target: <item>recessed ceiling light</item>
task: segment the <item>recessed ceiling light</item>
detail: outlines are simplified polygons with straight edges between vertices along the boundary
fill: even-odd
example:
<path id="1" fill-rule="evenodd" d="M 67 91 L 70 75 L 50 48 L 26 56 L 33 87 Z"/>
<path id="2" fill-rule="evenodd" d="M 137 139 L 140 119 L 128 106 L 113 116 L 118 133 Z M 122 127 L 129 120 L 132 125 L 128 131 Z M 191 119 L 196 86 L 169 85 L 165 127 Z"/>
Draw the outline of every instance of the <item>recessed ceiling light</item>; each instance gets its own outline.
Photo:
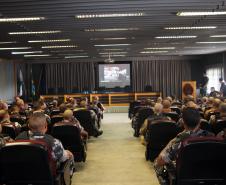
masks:
<path id="1" fill-rule="evenodd" d="M 197 38 L 197 36 L 158 36 L 154 38 L 161 39 L 183 39 L 186 38 L 184 39 L 193 38 Z"/>
<path id="2" fill-rule="evenodd" d="M 123 37 L 120 38 L 91 38 L 90 40 L 96 41 L 99 40 L 125 40 L 129 38 Z"/>
<path id="3" fill-rule="evenodd" d="M 42 55 L 24 55 L 24 57 L 43 57 L 52 56 L 48 54 L 44 54 Z"/>
<path id="4" fill-rule="evenodd" d="M 188 46 L 183 48 L 188 49 L 210 49 L 217 48 L 213 46 L 209 47 L 199 46 L 192 46 L 190 47 Z"/>
<path id="5" fill-rule="evenodd" d="M 163 47 L 155 48 L 157 47 L 153 48 L 155 47 L 151 48 L 145 48 L 143 49 L 150 50 L 172 50 L 176 48 L 174 47 Z"/>
<path id="6" fill-rule="evenodd" d="M 197 29 L 215 29 L 218 27 L 214 26 L 197 26 L 193 27 L 167 27 L 163 29 L 170 30 L 184 30 L 195 29 L 199 30 Z"/>
<path id="7" fill-rule="evenodd" d="M 84 52 L 84 50 L 79 50 L 69 49 L 67 50 L 52 50 L 49 52 L 54 53 L 58 53 L 71 52 Z"/>
<path id="8" fill-rule="evenodd" d="M 98 51 L 122 51 L 126 49 L 124 48 L 100 48 L 102 49 L 98 49 Z"/>
<path id="9" fill-rule="evenodd" d="M 79 46 L 74 45 L 60 45 L 62 46 L 58 45 L 60 46 L 42 46 L 43 49 L 50 48 L 75 48 Z"/>
<path id="10" fill-rule="evenodd" d="M 213 35 L 209 37 L 216 38 L 222 38 L 226 37 L 226 35 Z"/>
<path id="11" fill-rule="evenodd" d="M 61 31 L 57 30 L 53 31 L 41 31 L 27 32 L 9 32 L 10 35 L 26 35 L 29 34 L 27 35 L 32 34 L 48 34 L 61 33 Z"/>
<path id="12" fill-rule="evenodd" d="M 0 22 L 19 22 L 34 21 L 43 20 L 46 18 L 42 17 L 27 17 L 23 18 L 0 18 Z"/>
<path id="13" fill-rule="evenodd" d="M 215 41 L 211 42 L 195 42 L 198 44 L 225 44 L 226 42 L 226 41 Z"/>
<path id="14" fill-rule="evenodd" d="M 80 19 L 96 18 L 101 18 L 116 17 L 131 17 L 138 16 L 142 16 L 145 14 L 141 12 L 137 12 L 139 13 L 114 13 L 98 14 L 86 14 L 76 15 L 75 18 Z"/>
<path id="15" fill-rule="evenodd" d="M 83 31 L 90 32 L 103 32 L 118 31 L 132 31 L 139 30 L 139 28 L 108 28 L 106 29 L 86 29 Z"/>
<path id="16" fill-rule="evenodd" d="M 113 57 L 125 57 L 126 55 L 115 54 L 111 54 L 110 56 Z M 101 55 L 101 57 L 105 57 L 103 58 L 109 57 L 109 55 L 105 55 Z"/>
<path id="17" fill-rule="evenodd" d="M 192 12 L 179 12 L 178 11 L 177 16 L 207 16 L 222 15 L 226 15 L 226 11 L 213 11 L 215 12 L 211 11 L 210 11 L 194 12 L 196 11 Z"/>
<path id="18" fill-rule="evenodd" d="M 112 55 L 117 54 L 115 55 L 122 54 L 127 54 L 129 52 L 100 52 L 99 55 L 110 55 L 108 54 Z"/>
<path id="19" fill-rule="evenodd" d="M 54 42 L 67 42 L 72 40 L 70 39 L 58 39 L 56 40 L 32 40 L 27 42 L 32 43 L 41 43 Z"/>
<path id="20" fill-rule="evenodd" d="M 27 54 L 38 53 L 42 53 L 42 51 L 29 51 L 25 52 L 12 52 L 10 53 L 14 55 Z"/>
<path id="21" fill-rule="evenodd" d="M 11 41 L 13 42 L 0 42 L 0 44 L 7 44 L 18 43 L 15 41 Z"/>
<path id="22" fill-rule="evenodd" d="M 12 48 L 0 48 L 0 50 L 20 50 L 27 49 L 31 49 L 31 47 L 14 47 Z"/>
<path id="23" fill-rule="evenodd" d="M 144 51 L 139 53 L 144 54 L 148 54 L 161 53 L 167 53 L 169 51 Z"/>
<path id="24" fill-rule="evenodd" d="M 106 44 L 104 45 L 93 45 L 96 47 L 108 47 L 121 46 L 128 46 L 132 44 Z"/>
<path id="25" fill-rule="evenodd" d="M 88 58 L 90 56 L 65 56 L 65 59 L 76 58 Z"/>

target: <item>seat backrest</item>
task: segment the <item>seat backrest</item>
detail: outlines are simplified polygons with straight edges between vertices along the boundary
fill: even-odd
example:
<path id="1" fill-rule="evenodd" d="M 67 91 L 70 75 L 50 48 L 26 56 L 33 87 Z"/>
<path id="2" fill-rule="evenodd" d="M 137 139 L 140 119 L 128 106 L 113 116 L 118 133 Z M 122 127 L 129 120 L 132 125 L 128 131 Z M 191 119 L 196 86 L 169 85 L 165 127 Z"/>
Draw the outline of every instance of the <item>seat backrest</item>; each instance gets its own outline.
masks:
<path id="1" fill-rule="evenodd" d="M 166 120 L 155 120 L 150 123 L 148 129 L 149 136 L 150 148 L 162 150 L 168 143 L 171 139 L 175 138 L 180 131 L 180 129 L 176 124 L 175 122 Z"/>
<path id="2" fill-rule="evenodd" d="M 142 107 L 142 109 L 141 107 L 137 113 L 138 114 L 137 119 L 138 124 L 137 122 L 137 124 L 139 127 L 140 128 L 144 122 L 144 120 L 148 118 L 149 116 L 154 115 L 154 112 L 152 108 L 148 107 Z"/>
<path id="3" fill-rule="evenodd" d="M 74 113 L 73 113 L 76 119 L 78 119 L 78 120 L 84 129 L 87 131 L 89 135 L 92 135 L 93 131 L 93 129 L 92 124 L 93 124 L 91 116 L 91 112 L 88 110 L 76 110 L 78 111 L 74 111 Z"/>
<path id="4" fill-rule="evenodd" d="M 177 122 L 179 119 L 179 115 L 175 112 L 171 112 L 167 113 L 163 113 L 163 115 L 164 115 L 171 118 L 173 121 Z"/>
<path id="5" fill-rule="evenodd" d="M 65 149 L 67 149 L 73 152 L 76 152 L 81 151 L 82 147 L 83 149 L 83 144 L 81 138 L 79 129 L 75 126 L 71 125 L 64 125 L 60 126 L 54 126 L 52 129 L 52 136 L 60 140 L 62 143 Z"/>
<path id="6" fill-rule="evenodd" d="M 10 117 L 10 121 L 13 122 L 17 122 L 22 125 L 26 123 L 26 119 L 21 118 L 17 117 Z"/>
<path id="7" fill-rule="evenodd" d="M 226 120 L 224 119 L 220 120 L 217 120 L 215 124 L 213 126 L 213 130 L 215 134 L 217 134 L 225 129 L 226 129 Z"/>
<path id="8" fill-rule="evenodd" d="M 3 124 L 2 127 L 2 133 L 9 136 L 13 139 L 15 139 L 17 135 L 18 134 L 14 125 L 10 124 Z"/>
<path id="9" fill-rule="evenodd" d="M 44 142 L 40 140 L 30 141 L 32 140 L 19 140 L 14 142 L 6 144 L 0 151 L 0 183 L 13 184 L 34 184 L 53 185 L 54 181 L 54 177 L 56 176 L 56 164 L 52 157 L 51 152 L 51 148 Z"/>
<path id="10" fill-rule="evenodd" d="M 60 114 L 60 110 L 52 110 L 50 114 L 51 116 L 55 116 Z"/>
<path id="11" fill-rule="evenodd" d="M 200 124 L 200 128 L 203 130 L 210 131 L 208 132 L 213 132 L 212 126 L 207 120 L 203 119 L 201 119 Z"/>
<path id="12" fill-rule="evenodd" d="M 212 184 L 221 185 L 226 184 L 226 143 L 221 139 L 214 137 L 195 137 L 189 138 L 185 140 L 182 144 L 182 146 L 177 158 L 176 163 L 176 176 L 178 185 L 192 185 L 201 184 L 208 185 Z"/>
<path id="13" fill-rule="evenodd" d="M 179 107 L 173 106 L 174 107 L 170 107 L 173 113 L 174 112 L 176 112 L 179 116 L 181 113 L 181 109 Z"/>

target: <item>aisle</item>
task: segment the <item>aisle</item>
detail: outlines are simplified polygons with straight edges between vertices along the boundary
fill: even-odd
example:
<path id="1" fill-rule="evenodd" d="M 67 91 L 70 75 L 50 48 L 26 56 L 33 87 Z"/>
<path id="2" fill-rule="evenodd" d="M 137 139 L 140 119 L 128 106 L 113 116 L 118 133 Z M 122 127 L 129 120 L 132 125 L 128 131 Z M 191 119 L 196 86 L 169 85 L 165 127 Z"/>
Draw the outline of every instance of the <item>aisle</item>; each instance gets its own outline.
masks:
<path id="1" fill-rule="evenodd" d="M 91 139 L 88 144 L 88 151 L 87 162 L 78 164 L 78 168 L 77 172 L 73 175 L 73 185 L 141 185 L 158 185 L 158 182 L 156 178 L 155 173 L 151 166 L 150 162 L 146 162 L 144 156 L 144 146 L 141 145 L 137 139 L 132 136 L 132 130 L 129 123 L 130 122 L 127 118 L 127 114 L 123 113 L 108 113 L 104 115 L 103 126 L 104 134 L 97 139 Z"/>

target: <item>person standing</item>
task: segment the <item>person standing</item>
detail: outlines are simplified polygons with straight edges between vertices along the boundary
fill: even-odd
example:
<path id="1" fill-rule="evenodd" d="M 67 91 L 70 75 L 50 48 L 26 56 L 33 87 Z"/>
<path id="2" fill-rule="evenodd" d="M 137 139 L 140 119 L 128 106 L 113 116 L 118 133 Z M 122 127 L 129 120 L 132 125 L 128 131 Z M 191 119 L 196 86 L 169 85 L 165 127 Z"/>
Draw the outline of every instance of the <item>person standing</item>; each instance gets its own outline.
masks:
<path id="1" fill-rule="evenodd" d="M 207 92 L 207 87 L 209 80 L 209 79 L 206 74 L 206 70 L 205 72 L 204 70 L 202 79 L 201 84 L 201 88 L 200 93 L 202 96 L 206 96 Z"/>
<path id="2" fill-rule="evenodd" d="M 219 81 L 221 85 L 220 88 L 220 92 L 223 97 L 226 97 L 226 85 L 223 79 L 224 78 L 220 78 Z"/>

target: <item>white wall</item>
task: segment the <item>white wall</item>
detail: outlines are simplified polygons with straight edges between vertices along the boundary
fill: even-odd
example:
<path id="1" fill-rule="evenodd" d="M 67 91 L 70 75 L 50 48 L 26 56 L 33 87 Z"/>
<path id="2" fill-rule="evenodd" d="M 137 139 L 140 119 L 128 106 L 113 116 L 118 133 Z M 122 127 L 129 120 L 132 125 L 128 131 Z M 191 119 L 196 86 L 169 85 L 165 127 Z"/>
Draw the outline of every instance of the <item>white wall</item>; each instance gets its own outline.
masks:
<path id="1" fill-rule="evenodd" d="M 6 100 L 9 101 L 13 99 L 15 95 L 15 89 L 14 74 L 14 65 L 12 61 L 10 61 L 0 60 L 0 99 Z"/>

